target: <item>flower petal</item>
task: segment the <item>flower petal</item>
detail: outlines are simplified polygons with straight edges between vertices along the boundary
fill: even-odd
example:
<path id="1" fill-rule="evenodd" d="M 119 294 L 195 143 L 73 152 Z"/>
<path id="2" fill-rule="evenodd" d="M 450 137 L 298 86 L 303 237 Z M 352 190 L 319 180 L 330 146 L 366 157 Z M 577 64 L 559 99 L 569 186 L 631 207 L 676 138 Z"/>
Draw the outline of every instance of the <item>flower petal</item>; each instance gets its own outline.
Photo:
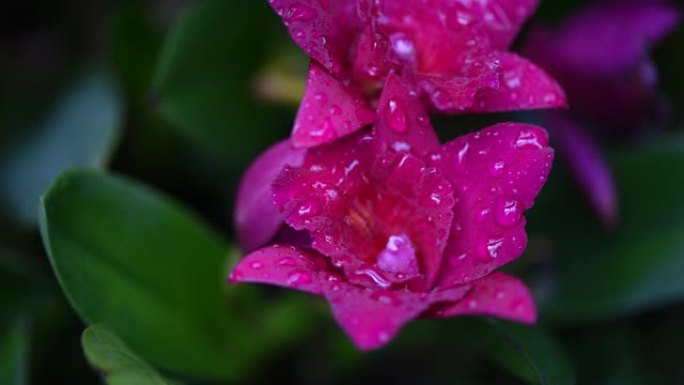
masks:
<path id="1" fill-rule="evenodd" d="M 246 251 L 251 251 L 263 245 L 273 238 L 283 223 L 283 218 L 274 204 L 270 186 L 275 179 L 286 165 L 297 166 L 303 162 L 305 151 L 293 148 L 290 140 L 285 140 L 274 145 L 260 155 L 243 176 L 237 195 L 235 205 L 235 225 L 241 248 Z"/>
<path id="2" fill-rule="evenodd" d="M 260 249 L 250 254 L 240 261 L 230 274 L 229 281 L 233 283 L 247 282 L 256 283 L 264 283 L 286 287 L 315 294 L 323 294 L 319 277 L 321 270 L 325 270 L 325 261 L 315 253 L 310 251 L 293 247 L 272 246 Z"/>
<path id="3" fill-rule="evenodd" d="M 566 114 L 558 113 L 545 113 L 544 118 L 561 153 L 568 164 L 571 172 L 593 207 L 599 215 L 605 226 L 610 227 L 616 223 L 618 212 L 617 195 L 613 178 L 609 167 L 593 139 L 580 127 L 575 124 Z"/>
<path id="4" fill-rule="evenodd" d="M 270 5 L 282 19 L 292 38 L 310 57 L 317 61 L 326 69 L 337 76 L 341 76 L 346 72 L 345 63 L 356 31 L 359 27 L 359 22 L 356 10 L 356 1 L 349 0 L 322 1 L 318 0 L 269 0 Z"/>
<path id="5" fill-rule="evenodd" d="M 536 323 L 537 315 L 534 299 L 526 286 L 517 278 L 501 273 L 493 273 L 493 274 L 472 282 L 472 289 L 462 299 L 449 304 L 438 306 L 430 310 L 429 316 L 442 318 L 466 315 L 487 315 L 528 324 Z"/>
<path id="6" fill-rule="evenodd" d="M 523 49 L 527 56 L 540 65 L 562 84 L 574 111 L 603 120 L 605 126 L 611 124 L 615 126 L 633 126 L 640 121 L 651 118 L 658 113 L 659 107 L 655 101 L 657 81 L 657 70 L 647 57 L 648 50 L 672 31 L 679 21 L 680 15 L 675 8 L 657 1 L 623 1 L 619 2 L 607 2 L 587 9 L 570 18 L 554 30 L 536 28 L 531 34 Z"/>
<path id="7" fill-rule="evenodd" d="M 475 1 L 463 2 L 468 4 L 470 10 L 478 20 L 483 21 L 487 29 L 494 48 L 504 50 L 508 48 L 518 33 L 524 23 L 534 12 L 538 6 L 539 0 L 491 0 L 487 1 Z"/>
<path id="8" fill-rule="evenodd" d="M 336 139 L 356 131 L 373 121 L 375 117 L 374 112 L 367 107 L 366 101 L 360 89 L 354 84 L 350 83 L 346 85 L 331 75 L 316 62 L 311 62 L 309 71 L 308 84 L 295 121 L 292 136 L 292 141 L 296 147 L 310 147 L 330 142 Z"/>
<path id="9" fill-rule="evenodd" d="M 310 230 L 314 248 L 332 259 L 333 264 L 344 267 L 348 277 L 367 276 L 381 286 L 391 284 L 373 270 L 379 256 L 393 236 L 407 238 L 421 258 L 419 267 L 427 283 L 432 282 L 439 268 L 453 214 L 454 197 L 451 186 L 438 170 L 425 166 L 424 162 L 412 155 L 381 148 L 381 143 L 369 135 L 355 135 L 338 141 L 333 144 L 310 149 L 302 166 L 298 168 L 286 168 L 273 185 L 275 201 L 284 214 L 288 224 L 296 229 Z"/>
<path id="10" fill-rule="evenodd" d="M 470 13 L 467 5 L 462 2 L 435 0 L 379 0 L 374 2 L 378 29 L 389 38 L 395 62 L 404 64 L 419 73 L 439 75 L 449 75 L 449 77 L 467 77 L 472 65 L 483 65 L 487 55 L 492 49 L 487 31 L 475 16 Z"/>
<path id="11" fill-rule="evenodd" d="M 546 108 L 562 107 L 567 105 L 566 97 L 560 85 L 540 68 L 526 59 L 509 52 L 501 52 L 500 56 L 501 64 L 501 76 L 498 88 L 486 88 L 479 91 L 476 96 L 472 108 L 468 111 L 477 112 L 499 112 Z"/>
<path id="12" fill-rule="evenodd" d="M 407 83 L 394 74 L 390 74 L 387 78 L 378 106 L 377 115 L 377 121 L 375 125 L 375 136 L 380 140 L 397 151 L 409 151 L 422 158 L 440 149 L 439 140 L 431 124 L 430 119 L 415 91 L 408 87 Z"/>
<path id="13" fill-rule="evenodd" d="M 441 159 L 436 160 L 436 166 L 442 169 L 456 191 L 455 195 L 454 218 L 448 245 L 446 249 L 440 284 L 446 286 L 466 283 L 484 276 L 521 255 L 526 246 L 525 220 L 523 213 L 532 206 L 536 196 L 545 182 L 551 167 L 554 152 L 548 145 L 548 136 L 542 128 L 532 125 L 516 123 L 502 123 L 487 128 L 479 132 L 466 135 L 444 145 Z"/>
<path id="14" fill-rule="evenodd" d="M 337 322 L 349 336 L 357 347 L 362 350 L 370 350 L 379 348 L 390 341 L 406 323 L 416 318 L 430 307 L 434 302 L 455 301 L 463 297 L 469 290 L 468 286 L 456 288 L 446 291 L 431 293 L 419 293 L 402 290 L 396 291 L 377 289 L 366 289 L 343 282 L 324 282 L 323 287 L 323 293 L 330 304 L 334 316 Z"/>

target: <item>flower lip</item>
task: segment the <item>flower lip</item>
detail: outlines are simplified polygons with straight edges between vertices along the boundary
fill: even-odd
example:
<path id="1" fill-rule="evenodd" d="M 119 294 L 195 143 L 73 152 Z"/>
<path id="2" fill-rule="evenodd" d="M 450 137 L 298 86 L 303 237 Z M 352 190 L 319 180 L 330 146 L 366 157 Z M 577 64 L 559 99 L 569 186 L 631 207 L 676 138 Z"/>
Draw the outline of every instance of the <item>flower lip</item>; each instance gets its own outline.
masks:
<path id="1" fill-rule="evenodd" d="M 332 146 L 310 149 L 302 166 L 285 170 L 276 180 L 273 187 L 275 201 L 289 225 L 298 230 L 308 230 L 313 238 L 312 247 L 330 258 L 332 263 L 343 270 L 351 282 L 366 286 L 392 287 L 401 286 L 416 290 L 430 286 L 437 273 L 453 216 L 453 190 L 440 171 L 427 166 L 418 157 L 388 148 L 371 136 L 360 134 L 344 139 Z M 333 198 L 320 192 L 329 189 L 336 190 Z"/>

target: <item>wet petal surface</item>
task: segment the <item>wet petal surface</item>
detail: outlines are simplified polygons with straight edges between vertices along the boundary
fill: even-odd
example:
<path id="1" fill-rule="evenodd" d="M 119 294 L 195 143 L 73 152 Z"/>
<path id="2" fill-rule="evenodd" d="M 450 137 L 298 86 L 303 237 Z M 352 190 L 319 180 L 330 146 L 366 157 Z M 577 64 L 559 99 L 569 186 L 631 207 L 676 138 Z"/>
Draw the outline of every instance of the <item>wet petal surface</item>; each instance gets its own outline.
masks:
<path id="1" fill-rule="evenodd" d="M 387 79 L 378 105 L 377 116 L 377 121 L 375 125 L 375 134 L 378 139 L 397 151 L 406 151 L 417 155 L 421 158 L 439 150 L 440 146 L 439 140 L 431 124 L 430 119 L 415 90 L 409 87 L 406 82 L 395 75 L 390 75 Z"/>
<path id="2" fill-rule="evenodd" d="M 359 27 L 359 22 L 356 12 L 356 0 L 268 0 L 271 6 L 282 19 L 292 38 L 310 57 L 317 61 L 330 72 L 340 76 L 344 75 L 346 68 L 346 59 L 356 31 Z"/>
<path id="3" fill-rule="evenodd" d="M 326 262 L 314 252 L 289 246 L 273 246 L 260 249 L 246 256 L 230 273 L 229 280 L 232 284 L 244 282 L 269 284 L 286 287 L 314 294 L 322 294 L 322 289 L 319 278 L 321 270 L 326 271 Z"/>
<path id="4" fill-rule="evenodd" d="M 567 102 L 564 92 L 558 83 L 539 67 L 525 59 L 513 53 L 500 53 L 501 72 L 498 88 L 485 88 L 478 92 L 470 112 L 499 112 L 561 107 L 566 106 Z"/>
<path id="5" fill-rule="evenodd" d="M 307 87 L 296 118 L 292 135 L 292 141 L 296 147 L 310 147 L 330 142 L 356 131 L 373 121 L 375 117 L 374 112 L 367 107 L 367 103 L 361 91 L 355 84 L 342 82 L 331 75 L 317 63 L 312 62 L 309 71 Z"/>
<path id="6" fill-rule="evenodd" d="M 516 278 L 502 273 L 495 273 L 488 276 L 472 282 L 472 288 L 465 297 L 455 302 L 438 306 L 431 310 L 430 315 L 437 317 L 451 317 L 465 315 L 486 315 L 528 324 L 536 323 L 537 313 L 533 297 L 523 282 Z"/>
<path id="7" fill-rule="evenodd" d="M 525 220 L 523 213 L 532 206 L 535 198 L 546 181 L 553 158 L 553 151 L 548 145 L 548 136 L 542 128 L 526 124 L 504 123 L 489 127 L 481 131 L 463 136 L 445 145 L 441 157 L 435 160 L 436 166 L 445 172 L 455 191 L 454 217 L 440 280 L 441 285 L 446 286 L 468 282 L 484 276 L 521 255 L 526 246 Z"/>

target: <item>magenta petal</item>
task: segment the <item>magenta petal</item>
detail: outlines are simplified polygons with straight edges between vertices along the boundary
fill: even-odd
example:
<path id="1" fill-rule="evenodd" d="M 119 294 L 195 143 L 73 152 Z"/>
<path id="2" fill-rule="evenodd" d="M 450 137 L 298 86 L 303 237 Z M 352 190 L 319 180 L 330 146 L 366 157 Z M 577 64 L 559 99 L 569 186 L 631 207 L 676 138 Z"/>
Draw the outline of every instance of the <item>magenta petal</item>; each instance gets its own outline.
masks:
<path id="1" fill-rule="evenodd" d="M 501 71 L 499 87 L 482 89 L 477 95 L 470 111 L 477 112 L 498 112 L 558 107 L 566 106 L 567 102 L 564 92 L 556 81 L 540 68 L 526 59 L 509 52 L 502 52 L 500 55 Z"/>
<path id="2" fill-rule="evenodd" d="M 449 243 L 445 251 L 445 261 L 440 282 L 442 286 L 466 283 L 484 276 L 521 255 L 526 246 L 525 220 L 523 213 L 533 205 L 534 200 L 547 178 L 553 158 L 553 151 L 548 145 L 548 135 L 541 127 L 517 123 L 503 123 L 461 137 L 443 146 L 442 158 L 437 160 L 437 167 L 442 169 L 456 191 L 455 195 L 454 216 Z"/>
<path id="3" fill-rule="evenodd" d="M 283 223 L 283 218 L 273 203 L 271 184 L 286 165 L 297 166 L 303 162 L 305 151 L 293 148 L 290 140 L 285 140 L 271 147 L 259 156 L 243 176 L 237 195 L 235 205 L 235 224 L 239 242 L 242 249 L 246 251 L 251 251 L 263 245 L 273 238 Z"/>
<path id="4" fill-rule="evenodd" d="M 325 269 L 325 262 L 313 252 L 292 247 L 278 246 L 273 246 L 257 250 L 240 261 L 230 274 L 229 279 L 231 283 L 249 282 L 254 283 L 264 283 L 291 288 L 315 294 L 322 294 L 321 284 L 319 279 L 320 271 Z"/>
<path id="5" fill-rule="evenodd" d="M 658 1 L 614 1 L 603 3 L 580 12 L 569 18 L 554 31 L 537 30 L 532 33 L 525 50 L 531 58 L 553 74 L 558 70 L 571 70 L 577 72 L 606 76 L 627 71 L 634 67 L 644 56 L 648 49 L 662 39 L 674 29 L 680 18 L 679 11 L 668 5 Z"/>
<path id="6" fill-rule="evenodd" d="M 494 48 L 504 50 L 508 48 L 518 33 L 524 23 L 534 12 L 538 6 L 539 0 L 492 0 L 488 1 L 471 1 L 467 2 L 471 11 L 475 14 L 477 18 L 483 22 L 486 27 Z"/>
<path id="7" fill-rule="evenodd" d="M 589 135 L 585 133 L 583 129 L 575 124 L 567 115 L 559 113 L 546 113 L 544 117 L 561 153 L 567 162 L 572 173 L 594 208 L 606 226 L 614 226 L 618 213 L 617 195 L 613 178 L 609 167 L 596 144 Z"/>
<path id="8" fill-rule="evenodd" d="M 282 19 L 292 38 L 309 56 L 317 61 L 330 72 L 340 76 L 345 72 L 345 66 L 347 55 L 353 41 L 354 35 L 360 24 L 356 11 L 356 1 L 350 0 L 321 1 L 317 0 L 269 0 L 270 5 Z"/>
<path id="9" fill-rule="evenodd" d="M 376 137 L 397 151 L 409 151 L 421 157 L 439 150 L 440 146 L 439 140 L 432 126 L 428 115 L 420 101 L 416 92 L 408 87 L 406 82 L 402 80 L 394 74 L 390 74 L 387 78 L 378 106 L 377 117 L 375 128 Z"/>
<path id="10" fill-rule="evenodd" d="M 439 306 L 437 311 L 431 310 L 431 315 L 437 317 L 451 317 L 465 315 L 487 315 L 528 324 L 536 323 L 537 313 L 534 299 L 526 286 L 517 278 L 501 273 L 493 273 L 493 274 L 472 282 L 472 290 L 460 300 L 453 303 Z"/>
<path id="11" fill-rule="evenodd" d="M 379 348 L 390 341 L 406 323 L 416 318 L 429 308 L 434 302 L 455 301 L 463 297 L 470 287 L 462 287 L 440 292 L 430 293 L 419 293 L 401 290 L 397 291 L 363 288 L 343 282 L 323 282 L 323 292 L 329 303 L 336 321 L 349 336 L 357 347 L 362 350 L 370 350 Z"/>
<path id="12" fill-rule="evenodd" d="M 299 109 L 295 122 L 292 135 L 292 141 L 296 147 L 310 147 L 330 142 L 336 139 L 356 131 L 374 120 L 374 112 L 367 107 L 366 101 L 360 89 L 354 84 L 345 84 L 331 75 L 317 63 L 311 61 L 307 88 Z"/>

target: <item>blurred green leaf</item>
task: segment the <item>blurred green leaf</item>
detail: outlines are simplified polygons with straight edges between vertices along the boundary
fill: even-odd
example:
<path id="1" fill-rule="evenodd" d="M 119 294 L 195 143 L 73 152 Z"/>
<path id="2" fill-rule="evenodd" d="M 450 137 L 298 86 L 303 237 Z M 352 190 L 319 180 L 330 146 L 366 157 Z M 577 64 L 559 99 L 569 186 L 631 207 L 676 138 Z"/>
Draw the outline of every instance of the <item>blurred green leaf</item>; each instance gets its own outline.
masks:
<path id="1" fill-rule="evenodd" d="M 152 367 L 134 353 L 109 329 L 103 325 L 94 325 L 87 328 L 82 334 L 82 343 L 85 355 L 89 362 L 105 376 L 107 384 L 112 385 L 171 385 L 179 383 L 165 378 Z"/>
<path id="2" fill-rule="evenodd" d="M 528 220 L 534 234 L 550 239 L 551 251 L 557 264 L 556 291 L 546 310 L 546 315 L 560 323 L 610 317 L 643 311 L 684 298 L 684 221 L 684 208 L 681 192 L 684 188 L 684 153 L 676 144 L 620 153 L 613 157 L 611 164 L 619 191 L 620 209 L 619 224 L 612 230 L 603 229 L 571 182 L 561 174 L 555 173 Z"/>
<path id="3" fill-rule="evenodd" d="M 108 159 L 118 139 L 123 119 L 122 101 L 112 80 L 105 73 L 93 71 L 82 75 L 60 99 L 49 116 L 45 120 L 43 126 L 0 161 L 0 202 L 16 220 L 25 225 L 34 225 L 36 221 L 36 211 L 40 195 L 62 171 L 75 167 L 101 167 Z"/>
<path id="4" fill-rule="evenodd" d="M 28 361 L 29 339 L 29 329 L 27 320 L 23 317 L 19 317 L 7 330 L 0 335 L 0 384 L 13 385 L 22 385 L 28 383 Z"/>
<path id="5" fill-rule="evenodd" d="M 198 219 L 176 204 L 141 186 L 124 179 L 88 171 L 73 171 L 60 176 L 42 200 L 41 233 L 54 270 L 67 296 L 76 310 L 88 324 L 104 323 L 139 355 L 154 365 L 183 374 L 215 378 L 235 378 L 256 367 L 266 354 L 297 338 L 310 327 L 311 320 L 302 301 L 280 301 L 269 303 L 255 300 L 236 288 L 232 290 L 229 303 L 224 296 L 228 248 L 221 239 L 204 227 Z"/>
<path id="6" fill-rule="evenodd" d="M 265 105 L 255 98 L 252 88 L 255 75 L 276 45 L 274 41 L 287 38 L 287 34 L 275 15 L 269 8 L 267 2 L 235 0 L 210 0 L 193 5 L 167 38 L 156 73 L 154 88 L 160 112 L 182 133 L 195 142 L 203 146 L 219 158 L 234 163 L 244 163 L 277 139 L 286 135 L 292 124 L 293 115 Z"/>
<path id="7" fill-rule="evenodd" d="M 490 330 L 485 330 L 483 334 L 478 336 L 477 340 L 473 340 L 483 353 L 516 376 L 530 384 L 551 385 L 566 385 L 575 383 L 573 371 L 566 353 L 554 338 L 540 327 L 529 327 L 517 324 L 490 320 Z"/>

